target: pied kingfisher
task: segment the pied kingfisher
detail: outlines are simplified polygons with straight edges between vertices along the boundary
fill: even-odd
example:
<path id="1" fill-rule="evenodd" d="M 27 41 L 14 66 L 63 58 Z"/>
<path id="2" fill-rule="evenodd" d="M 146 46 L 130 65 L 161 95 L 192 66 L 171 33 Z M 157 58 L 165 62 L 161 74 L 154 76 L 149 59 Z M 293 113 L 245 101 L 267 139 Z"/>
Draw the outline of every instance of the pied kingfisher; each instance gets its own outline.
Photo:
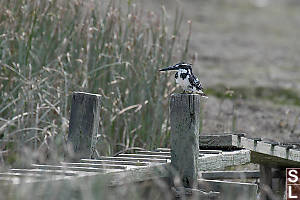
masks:
<path id="1" fill-rule="evenodd" d="M 166 71 L 173 70 L 177 70 L 175 77 L 176 83 L 182 87 L 184 91 L 182 92 L 185 93 L 196 93 L 201 95 L 202 96 L 207 97 L 205 93 L 201 90 L 203 90 L 203 88 L 199 80 L 192 72 L 192 65 L 190 64 L 185 63 L 181 62 L 183 63 L 179 63 L 173 66 L 171 66 L 158 70 L 161 71 Z"/>

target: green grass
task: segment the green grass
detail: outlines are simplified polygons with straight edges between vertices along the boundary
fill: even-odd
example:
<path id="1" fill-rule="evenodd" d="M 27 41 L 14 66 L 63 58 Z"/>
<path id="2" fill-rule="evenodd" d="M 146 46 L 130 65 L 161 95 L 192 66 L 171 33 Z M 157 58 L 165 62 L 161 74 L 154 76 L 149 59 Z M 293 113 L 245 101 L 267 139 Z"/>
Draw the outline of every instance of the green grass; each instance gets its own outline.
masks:
<path id="1" fill-rule="evenodd" d="M 169 77 L 168 73 L 158 74 L 158 68 L 187 58 L 190 33 L 185 31 L 181 34 L 182 15 L 177 11 L 172 27 L 166 25 L 167 21 L 163 6 L 160 13 L 155 13 L 143 10 L 129 1 L 127 6 L 123 6 L 118 2 L 73 0 L 69 1 L 60 0 L 46 1 L 21 1 L 17 0 L 9 1 L 2 0 L 0 10 L 0 140 L 9 141 L 13 140 L 16 144 L 4 145 L 1 150 L 8 150 L 8 155 L 12 155 L 26 146 L 43 152 L 43 148 L 57 152 L 61 152 L 68 132 L 68 125 L 70 102 L 72 91 L 84 91 L 103 95 L 103 108 L 101 114 L 101 129 L 98 150 L 100 154 L 111 154 L 117 151 L 137 146 L 148 149 L 168 145 L 168 96 L 174 88 L 174 84 L 169 82 Z M 53 156 L 57 158 L 59 153 Z"/>

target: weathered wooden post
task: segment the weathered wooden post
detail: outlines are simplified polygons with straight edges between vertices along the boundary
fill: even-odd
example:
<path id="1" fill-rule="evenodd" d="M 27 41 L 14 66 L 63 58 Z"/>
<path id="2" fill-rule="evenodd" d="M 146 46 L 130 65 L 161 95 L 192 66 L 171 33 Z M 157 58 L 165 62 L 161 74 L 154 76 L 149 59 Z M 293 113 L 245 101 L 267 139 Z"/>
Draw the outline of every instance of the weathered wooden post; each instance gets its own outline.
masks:
<path id="1" fill-rule="evenodd" d="M 198 164 L 199 150 L 199 135 L 200 113 L 200 100 L 201 96 L 196 94 L 172 94 L 170 102 L 170 112 L 171 134 L 171 165 L 176 171 L 180 177 L 182 181 L 184 187 L 190 188 L 194 187 L 197 181 Z"/>
<path id="2" fill-rule="evenodd" d="M 101 95 L 81 92 L 74 92 L 72 97 L 71 112 L 69 127 L 68 142 L 71 146 L 74 153 L 73 159 L 88 158 L 92 158 L 95 151 L 95 147 L 97 139 L 97 135 L 99 126 L 100 118 Z"/>
<path id="3" fill-rule="evenodd" d="M 268 192 L 272 192 L 272 168 L 266 165 L 260 164 L 260 182 L 261 196 L 261 200 L 268 200 L 272 199 L 268 196 Z"/>

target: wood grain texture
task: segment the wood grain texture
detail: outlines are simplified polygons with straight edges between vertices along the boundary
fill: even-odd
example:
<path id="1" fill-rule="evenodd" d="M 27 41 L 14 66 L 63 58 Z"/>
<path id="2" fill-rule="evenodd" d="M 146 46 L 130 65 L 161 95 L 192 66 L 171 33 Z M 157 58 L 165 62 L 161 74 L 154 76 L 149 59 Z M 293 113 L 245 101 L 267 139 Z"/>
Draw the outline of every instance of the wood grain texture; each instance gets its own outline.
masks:
<path id="1" fill-rule="evenodd" d="M 180 176 L 184 187 L 193 187 L 194 183 L 197 179 L 198 164 L 199 150 L 199 134 L 200 112 L 200 96 L 193 94 L 172 94 L 170 102 L 170 113 L 171 135 L 171 165 Z"/>
<path id="2" fill-rule="evenodd" d="M 264 165 L 260 165 L 260 182 L 261 196 L 261 200 L 270 200 L 272 199 L 268 196 L 268 192 L 266 191 L 272 190 L 272 168 L 268 166 Z"/>
<path id="3" fill-rule="evenodd" d="M 214 135 L 213 137 L 209 135 L 204 135 L 199 137 L 199 143 L 200 147 L 209 147 L 213 148 L 224 147 L 232 147 L 232 135 Z"/>
<path id="4" fill-rule="evenodd" d="M 69 130 L 68 139 L 68 143 L 71 145 L 75 155 L 73 157 L 74 160 L 77 160 L 81 158 L 92 158 L 94 155 L 94 150 L 97 140 L 97 135 L 99 126 L 100 118 L 101 96 L 96 94 L 92 94 L 80 92 L 74 92 L 72 99 L 71 112 Z"/>

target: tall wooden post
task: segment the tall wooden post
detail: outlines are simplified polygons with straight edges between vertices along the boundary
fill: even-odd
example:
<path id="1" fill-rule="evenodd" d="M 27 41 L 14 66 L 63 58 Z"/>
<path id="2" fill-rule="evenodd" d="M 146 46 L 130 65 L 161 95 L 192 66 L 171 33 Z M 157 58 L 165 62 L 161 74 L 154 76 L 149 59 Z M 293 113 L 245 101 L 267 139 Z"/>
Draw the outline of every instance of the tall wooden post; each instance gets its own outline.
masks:
<path id="1" fill-rule="evenodd" d="M 194 94 L 172 94 L 170 102 L 170 113 L 171 135 L 171 164 L 173 168 L 177 172 L 181 179 L 184 187 L 192 188 L 195 184 L 197 180 L 199 149 L 199 141 L 200 107 L 200 100 L 201 96 Z"/>
<path id="2" fill-rule="evenodd" d="M 73 159 L 77 160 L 81 158 L 92 158 L 95 151 L 95 147 L 97 139 L 97 135 L 99 126 L 100 118 L 101 95 L 81 92 L 74 92 L 73 94 L 71 108 L 71 113 L 69 127 L 68 142 L 72 147 L 74 154 Z"/>

